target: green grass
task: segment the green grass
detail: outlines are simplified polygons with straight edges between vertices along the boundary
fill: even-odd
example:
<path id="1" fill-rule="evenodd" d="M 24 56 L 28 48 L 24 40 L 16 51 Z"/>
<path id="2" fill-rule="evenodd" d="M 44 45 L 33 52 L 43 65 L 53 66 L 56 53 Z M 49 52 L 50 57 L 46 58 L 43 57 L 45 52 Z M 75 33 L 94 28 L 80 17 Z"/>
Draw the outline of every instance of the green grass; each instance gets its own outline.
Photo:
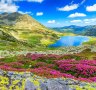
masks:
<path id="1" fill-rule="evenodd" d="M 4 29 L 4 33 L 5 32 L 10 35 L 11 35 L 11 32 L 13 32 L 16 37 L 19 38 L 21 39 L 19 40 L 23 40 L 19 42 L 23 42 L 21 43 L 18 42 L 20 41 L 11 41 L 5 40 L 5 44 L 4 42 L 0 42 L 0 50 L 9 50 L 10 52 L 10 50 L 14 51 L 25 50 L 29 51 L 27 50 L 32 51 L 40 51 L 55 50 L 63 50 L 60 48 L 50 48 L 48 47 L 49 45 L 54 43 L 55 42 L 62 36 L 76 36 L 76 34 L 70 33 L 62 33 L 54 32 L 51 30 L 42 30 L 40 33 L 41 28 L 40 30 L 32 30 L 34 31 L 30 30 L 22 29 L 18 30 L 20 29 L 15 29 L 11 27 L 7 26 L 9 27 L 5 26 L 0 26 L 1 29 Z M 87 42 L 82 43 L 85 45 L 96 45 L 96 38 L 94 37 L 89 37 L 90 40 Z"/>
<path id="2" fill-rule="evenodd" d="M 89 41 L 87 42 L 82 43 L 85 45 L 96 45 L 96 37 L 88 37 L 89 39 Z"/>
<path id="3" fill-rule="evenodd" d="M 79 56 L 79 57 L 83 57 L 80 59 L 84 58 L 82 59 L 89 60 L 94 60 L 95 57 L 96 59 L 96 52 L 91 52 L 91 50 L 89 49 L 87 49 L 78 54 L 75 54 Z"/>
<path id="4" fill-rule="evenodd" d="M 2 60 L 2 61 L 6 63 L 15 62 L 17 61 L 17 56 L 13 56 L 15 57 L 7 57 Z M 0 59 L 0 61 L 1 61 L 1 60 Z"/>

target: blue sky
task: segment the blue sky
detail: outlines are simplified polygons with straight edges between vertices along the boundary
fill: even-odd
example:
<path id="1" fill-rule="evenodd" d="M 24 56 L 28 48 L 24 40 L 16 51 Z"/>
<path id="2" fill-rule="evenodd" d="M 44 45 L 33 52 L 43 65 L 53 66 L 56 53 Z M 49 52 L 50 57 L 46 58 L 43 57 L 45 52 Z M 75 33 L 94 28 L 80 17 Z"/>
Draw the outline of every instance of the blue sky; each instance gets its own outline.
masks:
<path id="1" fill-rule="evenodd" d="M 95 25 L 96 23 L 96 0 L 0 0 L 0 10 L 1 14 L 3 12 L 19 12 L 23 14 L 28 14 L 30 15 L 38 21 L 44 25 L 48 27 L 61 27 L 71 25 L 77 25 L 81 26 L 90 25 Z"/>

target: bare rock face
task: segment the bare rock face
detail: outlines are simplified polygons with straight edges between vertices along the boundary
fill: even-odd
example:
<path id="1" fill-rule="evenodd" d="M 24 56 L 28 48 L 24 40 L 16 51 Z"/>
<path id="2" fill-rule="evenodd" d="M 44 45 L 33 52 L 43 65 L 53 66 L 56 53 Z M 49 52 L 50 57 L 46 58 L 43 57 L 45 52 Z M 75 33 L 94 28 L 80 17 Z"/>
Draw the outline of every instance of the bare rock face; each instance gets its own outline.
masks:
<path id="1" fill-rule="evenodd" d="M 11 14 L 9 13 L 4 13 L 0 14 L 0 25 L 13 25 L 16 21 L 16 19 L 19 19 L 17 18 L 23 14 L 17 13 L 19 12 L 15 12 Z"/>

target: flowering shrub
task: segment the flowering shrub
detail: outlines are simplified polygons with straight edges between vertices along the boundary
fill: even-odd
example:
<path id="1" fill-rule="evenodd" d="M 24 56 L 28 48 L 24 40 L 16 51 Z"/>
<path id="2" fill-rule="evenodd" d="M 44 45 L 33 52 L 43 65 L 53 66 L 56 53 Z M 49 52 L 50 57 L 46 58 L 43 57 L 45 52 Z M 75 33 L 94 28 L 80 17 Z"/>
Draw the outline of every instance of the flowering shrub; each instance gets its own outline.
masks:
<path id="1" fill-rule="evenodd" d="M 61 61 L 57 61 L 56 63 L 61 71 L 65 72 L 72 71 L 70 72 L 75 72 L 75 75 L 78 76 L 87 77 L 96 76 L 96 67 L 95 64 L 96 66 L 96 61 L 95 60 L 87 61 L 89 60 L 83 60 L 79 61 L 73 60 L 66 60 L 68 61 L 64 60 L 59 60 Z M 92 61 L 92 63 L 90 62 Z"/>
<path id="2" fill-rule="evenodd" d="M 31 72 L 41 76 L 44 76 L 48 78 L 52 78 L 63 77 L 67 77 L 71 78 L 75 77 L 70 74 L 61 73 L 61 72 L 56 70 L 45 67 L 39 67 L 41 68 L 36 68 L 31 70 Z"/>
<path id="3" fill-rule="evenodd" d="M 83 75 L 81 76 L 87 77 L 96 76 L 96 66 L 85 65 L 81 64 L 77 64 L 75 69 L 77 70 L 75 70 L 78 75 Z"/>
<path id="4" fill-rule="evenodd" d="M 60 59 L 64 57 L 64 55 L 60 55 L 50 54 L 46 55 L 48 54 L 33 54 L 29 53 L 25 56 L 28 58 L 31 58 L 33 60 L 44 59 L 42 60 L 48 59 L 52 59 L 50 60 L 56 59 L 56 60 Z"/>
<path id="5" fill-rule="evenodd" d="M 12 62 L 10 63 L 5 64 L 3 65 L 16 68 L 20 68 L 24 65 L 22 63 L 16 62 Z"/>
<path id="6" fill-rule="evenodd" d="M 77 56 L 66 55 L 62 55 L 48 54 L 49 55 L 45 54 L 34 54 L 28 53 L 26 56 L 22 55 L 17 56 L 14 62 L 14 58 L 2 59 L 0 62 L 0 69 L 11 71 L 17 71 L 19 72 L 24 71 L 22 72 L 27 71 L 29 71 L 38 75 L 43 76 L 49 78 L 64 77 L 77 79 L 78 78 L 79 80 L 88 81 L 92 81 L 96 82 L 96 60 L 80 60 L 78 61 L 74 59 L 69 59 L 66 57 L 72 58 Z M 10 61 L 7 61 L 8 59 Z M 3 62 L 5 62 L 6 60 L 6 63 Z M 68 59 L 65 59 L 66 58 Z"/>
<path id="7" fill-rule="evenodd" d="M 14 68 L 9 66 L 3 65 L 2 66 L 1 64 L 0 69 L 7 71 L 16 71 L 21 72 L 30 71 L 26 69 L 20 69 L 22 68 L 17 69 L 19 68 Z"/>
<path id="8" fill-rule="evenodd" d="M 45 57 L 45 55 L 43 54 L 33 54 L 29 53 L 25 56 L 28 58 L 31 58 L 33 60 L 37 60 Z"/>
<path id="9" fill-rule="evenodd" d="M 4 65 L 5 63 L 1 61 L 0 64 L 0 65 Z"/>
<path id="10" fill-rule="evenodd" d="M 42 67 L 46 66 L 47 67 L 52 68 L 56 65 L 52 64 L 48 64 L 44 62 L 38 62 L 33 66 L 36 67 Z"/>
<path id="11" fill-rule="evenodd" d="M 96 82 L 96 77 L 90 77 L 89 80 Z"/>
<path id="12" fill-rule="evenodd" d="M 17 62 L 19 62 L 20 63 L 25 64 L 29 64 L 33 61 L 27 60 L 22 60 Z"/>
<path id="13" fill-rule="evenodd" d="M 96 66 L 96 60 L 81 60 L 79 61 L 78 62 L 78 63 L 86 65 L 85 64 L 87 65 Z"/>

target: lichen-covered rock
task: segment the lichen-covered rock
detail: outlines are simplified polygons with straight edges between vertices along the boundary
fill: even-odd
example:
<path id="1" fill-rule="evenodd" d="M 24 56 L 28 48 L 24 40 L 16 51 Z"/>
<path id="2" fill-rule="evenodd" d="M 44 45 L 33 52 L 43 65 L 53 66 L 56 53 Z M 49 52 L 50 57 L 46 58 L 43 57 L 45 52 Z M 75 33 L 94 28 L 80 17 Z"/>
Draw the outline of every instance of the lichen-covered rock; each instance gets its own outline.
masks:
<path id="1" fill-rule="evenodd" d="M 49 79 L 37 76 L 29 72 L 20 72 L 6 71 L 0 70 L 0 90 L 96 90 L 96 83 L 81 82 L 81 81 L 71 79 L 67 78 L 61 78 Z"/>
<path id="2" fill-rule="evenodd" d="M 28 80 L 27 80 L 25 84 L 25 90 L 36 90 L 36 86 L 34 86 L 34 84 Z"/>

